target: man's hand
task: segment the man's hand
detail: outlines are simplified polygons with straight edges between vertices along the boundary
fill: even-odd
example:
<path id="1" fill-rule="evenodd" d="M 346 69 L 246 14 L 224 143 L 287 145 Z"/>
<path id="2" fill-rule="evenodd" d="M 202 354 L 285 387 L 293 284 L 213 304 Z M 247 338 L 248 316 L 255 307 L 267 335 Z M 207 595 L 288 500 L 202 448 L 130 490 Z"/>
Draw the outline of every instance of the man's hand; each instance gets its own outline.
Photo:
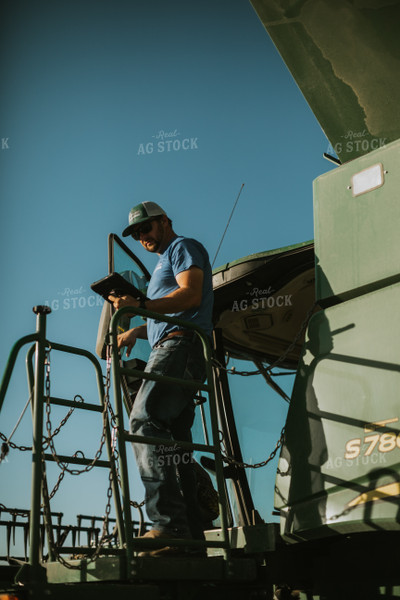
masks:
<path id="1" fill-rule="evenodd" d="M 119 309 L 128 306 L 139 307 L 139 301 L 131 296 L 127 295 L 120 297 L 118 297 L 111 295 L 107 297 L 112 303 L 115 309 Z"/>
<path id="2" fill-rule="evenodd" d="M 130 353 L 136 342 L 139 336 L 139 331 L 140 327 L 137 327 L 118 335 L 118 348 L 126 347 L 127 349 L 126 356 L 129 357 Z"/>

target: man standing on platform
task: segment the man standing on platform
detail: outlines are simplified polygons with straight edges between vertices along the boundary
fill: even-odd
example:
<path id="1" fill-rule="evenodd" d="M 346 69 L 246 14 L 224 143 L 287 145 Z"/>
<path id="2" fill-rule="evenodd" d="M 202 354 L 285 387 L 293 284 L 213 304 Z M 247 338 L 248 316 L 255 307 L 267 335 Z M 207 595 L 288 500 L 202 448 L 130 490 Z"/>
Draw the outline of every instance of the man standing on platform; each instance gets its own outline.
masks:
<path id="1" fill-rule="evenodd" d="M 194 418 L 193 390 L 150 380 L 143 380 L 130 416 L 131 434 L 171 439 L 171 445 L 167 447 L 137 443 L 133 444 L 139 470 L 146 492 L 146 507 L 148 516 L 154 527 L 144 535 L 151 538 L 189 538 L 204 539 L 201 515 L 197 500 L 196 477 L 190 452 L 178 448 L 173 440 L 192 441 L 191 428 Z M 211 337 L 213 299 L 212 272 L 207 251 L 199 241 L 178 235 L 173 231 L 172 223 L 162 208 L 154 202 L 144 202 L 131 209 L 129 216 L 129 225 L 123 232 L 124 237 L 130 235 L 148 251 L 160 255 L 149 284 L 146 301 L 140 301 L 128 296 L 120 298 L 113 296 L 109 297 L 116 309 L 126 306 L 142 307 L 151 311 L 179 318 L 197 325 Z M 193 331 L 153 319 L 147 319 L 146 324 L 134 328 L 118 336 L 118 347 L 126 346 L 128 356 L 137 339 L 148 339 L 152 349 L 145 371 L 177 378 L 203 381 L 205 377 L 205 363 L 201 340 Z M 168 546 L 164 548 L 140 554 L 152 556 L 179 553 L 179 548 Z"/>

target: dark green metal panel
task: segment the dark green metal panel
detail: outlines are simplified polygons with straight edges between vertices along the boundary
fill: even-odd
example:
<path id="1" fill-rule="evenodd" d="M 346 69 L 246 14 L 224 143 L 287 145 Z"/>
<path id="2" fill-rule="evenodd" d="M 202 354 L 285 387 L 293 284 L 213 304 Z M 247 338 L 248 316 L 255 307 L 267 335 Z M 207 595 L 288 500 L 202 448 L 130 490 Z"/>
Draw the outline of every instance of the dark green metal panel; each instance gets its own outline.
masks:
<path id="1" fill-rule="evenodd" d="M 400 102 L 400 41 L 398 27 L 400 20 L 400 0 L 334 0 L 251 0 L 252 4 L 326 134 L 342 163 L 362 155 L 400 137 L 400 122 L 398 118 L 398 109 Z"/>
<path id="2" fill-rule="evenodd" d="M 302 249 L 307 250 L 309 246 L 313 244 L 313 239 L 288 246 L 252 254 L 230 262 L 223 265 L 213 270 L 213 281 L 214 287 L 218 287 L 224 283 L 226 280 L 231 281 L 233 272 L 227 277 L 228 270 L 234 267 L 241 267 L 247 270 L 249 264 L 254 264 L 254 269 L 259 266 L 258 261 L 265 261 L 265 259 L 273 259 L 280 256 L 280 255 L 293 253 L 302 251 Z M 241 275 L 240 269 L 236 273 L 236 277 Z"/>
<path id="3" fill-rule="evenodd" d="M 226 565 L 221 555 L 209 558 L 176 556 L 164 557 L 133 557 L 129 577 L 130 582 L 147 581 L 208 581 L 221 582 L 226 580 L 241 581 L 254 581 L 257 576 L 256 562 L 250 558 L 233 559 L 230 564 L 230 568 L 226 570 Z M 47 577 L 50 584 L 63 583 L 74 583 L 124 581 L 124 557 L 100 557 L 93 563 L 86 566 L 86 559 L 70 561 L 75 568 L 68 569 L 59 563 L 50 563 L 46 564 Z M 223 539 L 220 534 L 219 540 Z"/>
<path id="4" fill-rule="evenodd" d="M 343 300 L 350 296 L 369 291 L 374 287 L 393 282 L 387 278 L 399 278 L 400 268 L 400 246 L 399 241 L 400 205 L 399 199 L 400 175 L 398 167 L 400 160 L 400 140 L 321 176 L 314 183 L 315 232 L 316 280 L 316 298 L 324 300 L 334 296 Z M 357 186 L 367 177 L 366 184 L 373 187 L 381 181 L 380 187 L 355 195 L 359 190 Z"/>
<path id="5" fill-rule="evenodd" d="M 230 545 L 233 550 L 243 550 L 244 554 L 254 554 L 273 551 L 276 546 L 278 535 L 279 524 L 275 523 L 260 523 L 256 525 L 228 528 Z M 214 529 L 205 532 L 206 539 L 217 541 L 222 539 L 222 533 L 220 529 Z M 207 551 L 209 556 L 216 556 L 221 555 L 221 550 L 217 548 L 211 548 Z"/>
<path id="6" fill-rule="evenodd" d="M 400 342 L 400 283 L 326 309 L 314 315 L 309 324 L 304 354 L 298 370 L 286 427 L 286 439 L 279 463 L 275 501 L 276 506 L 284 512 L 283 528 L 285 536 L 306 539 L 338 533 L 383 529 L 400 529 L 400 440 L 399 436 Z"/>
<path id="7" fill-rule="evenodd" d="M 77 559 L 73 560 L 69 559 L 68 562 L 72 568 L 68 568 L 59 562 L 52 562 L 45 564 L 47 575 L 47 579 L 49 583 L 67 583 L 123 580 L 125 576 L 125 556 L 114 556 L 112 557 L 100 557 L 95 562 L 87 564 L 86 559 Z"/>

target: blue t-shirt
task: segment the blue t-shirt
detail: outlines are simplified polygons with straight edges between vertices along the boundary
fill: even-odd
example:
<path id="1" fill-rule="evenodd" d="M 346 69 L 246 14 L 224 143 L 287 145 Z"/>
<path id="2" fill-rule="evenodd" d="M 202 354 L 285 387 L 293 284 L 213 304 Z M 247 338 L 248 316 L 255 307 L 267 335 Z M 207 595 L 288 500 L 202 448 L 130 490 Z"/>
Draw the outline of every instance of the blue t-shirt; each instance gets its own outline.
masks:
<path id="1" fill-rule="evenodd" d="M 152 299 L 157 299 L 165 296 L 179 288 L 175 276 L 193 266 L 201 268 L 204 274 L 201 306 L 176 313 L 171 313 L 167 316 L 177 317 L 195 324 L 202 328 L 207 334 L 211 336 L 212 327 L 213 292 L 212 285 L 212 272 L 207 251 L 202 244 L 193 239 L 177 236 L 171 242 L 161 255 L 152 275 L 147 292 L 147 298 Z M 152 347 L 170 332 L 179 329 L 178 326 L 152 319 L 147 320 L 147 333 L 149 342 Z"/>

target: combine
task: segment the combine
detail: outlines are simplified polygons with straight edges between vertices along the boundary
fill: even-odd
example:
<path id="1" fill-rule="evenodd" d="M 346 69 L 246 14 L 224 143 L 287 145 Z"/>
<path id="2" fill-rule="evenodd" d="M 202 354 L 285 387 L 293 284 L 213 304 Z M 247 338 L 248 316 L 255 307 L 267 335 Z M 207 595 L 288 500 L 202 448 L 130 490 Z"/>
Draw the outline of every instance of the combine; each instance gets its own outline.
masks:
<path id="1" fill-rule="evenodd" d="M 127 362 L 118 352 L 115 335 L 129 323 L 128 308 L 113 313 L 110 304 L 104 304 L 96 347 L 97 354 L 51 341 L 46 334 L 52 327 L 49 307 L 36 306 L 36 331 L 15 342 L 0 387 L 0 408 L 9 400 L 6 394 L 19 353 L 25 348 L 34 438 L 22 449 L 32 451 L 32 488 L 30 509 L 1 506 L 0 525 L 6 536 L 7 551 L 0 569 L 0 600 L 83 598 L 154 599 L 245 599 L 300 598 L 304 600 L 389 599 L 400 598 L 399 542 L 400 514 L 399 424 L 400 278 L 398 171 L 400 152 L 398 108 L 400 97 L 398 24 L 400 20 L 399 0 L 251 0 L 254 7 L 331 143 L 327 156 L 337 167 L 314 180 L 314 241 L 248 256 L 213 271 L 215 299 L 213 347 L 201 330 L 194 329 L 202 340 L 208 367 L 206 383 L 192 386 L 203 428 L 203 438 L 186 445 L 196 452 L 200 499 L 204 512 L 206 541 L 191 541 L 206 550 L 207 555 L 163 558 L 139 557 L 140 550 L 158 545 L 156 540 L 138 538 L 146 530 L 142 507 L 132 500 L 125 443 L 137 441 L 127 430 L 127 416 L 144 373 L 145 350 Z M 252 362 L 270 387 L 289 401 L 274 375 L 289 369 L 296 373 L 285 429 L 276 432 L 277 445 L 264 464 L 280 452 L 275 488 L 275 508 L 281 523 L 263 521 L 252 495 L 229 387 L 227 356 Z M 64 524 L 62 514 L 53 512 L 45 467 L 55 461 L 63 473 L 104 469 L 108 479 L 106 512 L 102 517 L 79 514 L 77 525 Z M 90 459 L 80 453 L 61 455 L 56 450 L 50 416 L 54 405 L 101 414 L 101 449 Z M 98 403 L 52 396 L 50 362 L 55 353 L 72 354 L 91 364 L 98 391 Z M 115 234 L 109 237 L 109 273 L 117 272 L 145 293 L 150 274 Z M 22 531 L 23 547 L 14 554 L 12 541 L 16 530 Z M 144 317 L 169 318 L 135 308 L 137 322 Z M 2 434 L 2 455 L 14 445 Z M 132 518 L 132 507 L 139 510 L 137 522 Z"/>

